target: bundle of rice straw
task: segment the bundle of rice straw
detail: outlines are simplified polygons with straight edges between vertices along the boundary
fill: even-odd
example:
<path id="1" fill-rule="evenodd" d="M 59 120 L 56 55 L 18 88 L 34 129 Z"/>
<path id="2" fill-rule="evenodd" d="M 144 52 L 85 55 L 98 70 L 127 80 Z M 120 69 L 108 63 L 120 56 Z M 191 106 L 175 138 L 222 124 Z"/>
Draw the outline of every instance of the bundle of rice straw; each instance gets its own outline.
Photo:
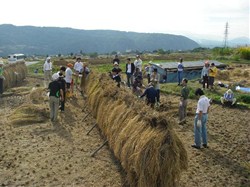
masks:
<path id="1" fill-rule="evenodd" d="M 93 115 L 96 119 L 99 127 L 104 135 L 107 139 L 110 147 L 114 154 L 120 161 L 122 166 L 127 174 L 127 180 L 131 186 L 149 187 L 160 186 L 164 187 L 169 186 L 176 186 L 180 177 L 181 171 L 187 169 L 187 153 L 182 143 L 175 133 L 172 127 L 175 123 L 168 115 L 167 113 L 159 113 L 156 111 L 145 105 L 143 101 L 139 100 L 133 96 L 130 89 L 124 88 L 118 88 L 114 82 L 105 74 L 99 75 L 92 73 L 88 79 L 86 89 L 88 97 L 88 103 Z"/>
<path id="2" fill-rule="evenodd" d="M 16 62 L 18 63 L 8 64 L 5 66 L 4 67 L 4 71 L 3 76 L 5 77 L 4 84 L 4 89 L 7 89 L 12 87 L 18 84 L 16 83 L 19 82 L 25 79 L 27 75 L 27 68 L 25 64 L 25 62 Z"/>

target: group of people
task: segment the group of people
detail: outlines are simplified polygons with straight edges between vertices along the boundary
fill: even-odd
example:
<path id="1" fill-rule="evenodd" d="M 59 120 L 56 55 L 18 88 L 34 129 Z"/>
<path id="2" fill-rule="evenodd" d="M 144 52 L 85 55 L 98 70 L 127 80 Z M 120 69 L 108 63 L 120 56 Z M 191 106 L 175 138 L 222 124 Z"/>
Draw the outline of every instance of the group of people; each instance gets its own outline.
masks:
<path id="1" fill-rule="evenodd" d="M 65 99 L 72 96 L 74 88 L 74 84 L 81 92 L 81 88 L 79 88 L 79 85 L 81 81 L 78 79 L 83 76 L 87 77 L 90 72 L 90 70 L 85 62 L 81 62 L 81 58 L 77 58 L 75 63 L 74 64 L 70 63 L 67 64 L 67 67 L 63 66 L 61 66 L 59 71 L 55 73 L 51 76 L 52 70 L 52 64 L 49 57 L 45 60 L 44 67 L 44 76 L 45 82 L 50 81 L 47 88 L 48 88 L 49 94 L 50 117 L 50 118 L 52 122 L 57 121 L 58 111 L 64 112 L 65 103 Z"/>
<path id="2" fill-rule="evenodd" d="M 212 64 L 210 65 L 209 61 L 206 61 L 203 68 L 202 69 L 201 76 L 203 87 L 204 90 L 206 88 L 211 90 L 214 89 L 214 84 L 215 78 L 217 75 L 218 70 L 214 63 L 210 63 Z"/>
<path id="3" fill-rule="evenodd" d="M 195 144 L 192 145 L 193 148 L 199 149 L 203 146 L 204 148 L 208 148 L 207 141 L 207 130 L 206 126 L 207 122 L 209 109 L 210 105 L 210 99 L 207 98 L 204 94 L 203 89 L 199 88 L 195 90 L 195 95 L 198 99 L 195 116 L 194 121 L 194 134 Z M 183 78 L 181 83 L 182 87 L 180 94 L 181 95 L 179 105 L 179 124 L 182 124 L 186 122 L 187 111 L 188 99 L 190 92 L 190 91 L 187 85 L 188 81 L 186 78 Z"/>
<path id="4" fill-rule="evenodd" d="M 127 58 L 126 61 L 125 71 L 126 77 L 126 83 L 127 87 L 132 89 L 132 92 L 140 98 L 146 97 L 147 104 L 153 107 L 156 103 L 159 104 L 160 102 L 160 76 L 158 72 L 157 68 L 152 69 L 150 65 L 146 66 L 145 70 L 146 70 L 148 80 L 148 84 L 146 88 L 144 92 L 142 92 L 142 88 L 145 88 L 143 84 L 143 63 L 139 55 L 136 55 L 136 58 L 134 62 L 131 61 L 131 58 Z M 122 70 L 119 66 L 120 62 L 120 61 L 117 55 L 116 55 L 112 62 L 113 62 L 113 68 L 110 73 L 110 77 L 117 82 L 117 86 L 120 87 L 120 84 L 122 80 L 121 76 Z"/>
<path id="5" fill-rule="evenodd" d="M 204 148 L 208 148 L 207 133 L 207 128 L 206 126 L 208 118 L 209 108 L 211 104 L 212 100 L 205 96 L 204 91 L 200 88 L 199 88 L 195 90 L 195 95 L 198 99 L 195 116 L 194 121 L 194 142 L 196 143 L 191 146 L 194 148 L 199 149 Z M 186 115 L 187 104 L 187 100 L 189 96 L 189 89 L 187 86 L 188 80 L 184 78 L 182 81 L 182 85 L 180 102 L 179 109 L 179 124 L 185 123 L 187 114 Z M 225 93 L 223 97 L 221 97 L 221 103 L 223 104 L 228 103 L 232 105 L 236 104 L 236 98 L 235 98 L 232 90 L 228 89 Z"/>

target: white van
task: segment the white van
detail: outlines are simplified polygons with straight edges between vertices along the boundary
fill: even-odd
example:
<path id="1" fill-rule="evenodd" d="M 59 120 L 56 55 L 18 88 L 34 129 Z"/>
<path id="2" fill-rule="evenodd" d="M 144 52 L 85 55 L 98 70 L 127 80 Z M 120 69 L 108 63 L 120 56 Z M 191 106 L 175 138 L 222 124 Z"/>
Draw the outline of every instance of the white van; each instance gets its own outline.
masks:
<path id="1" fill-rule="evenodd" d="M 24 54 L 10 54 L 12 55 L 8 55 L 8 61 L 9 63 L 13 63 L 17 62 L 24 61 L 26 57 Z"/>

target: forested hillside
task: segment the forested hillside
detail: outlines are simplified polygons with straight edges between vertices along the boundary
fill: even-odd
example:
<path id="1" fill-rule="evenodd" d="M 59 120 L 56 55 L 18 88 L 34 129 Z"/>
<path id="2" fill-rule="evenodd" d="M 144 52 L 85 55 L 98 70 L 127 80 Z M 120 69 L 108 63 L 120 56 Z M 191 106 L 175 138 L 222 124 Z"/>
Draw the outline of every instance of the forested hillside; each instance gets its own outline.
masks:
<path id="1" fill-rule="evenodd" d="M 109 30 L 83 30 L 68 28 L 46 27 L 22 26 L 17 26 L 5 24 L 0 26 L 0 56 L 4 56 L 13 53 L 23 53 L 28 55 L 37 54 L 60 54 L 79 53 L 80 51 L 84 53 L 90 53 L 94 52 L 101 53 L 108 53 L 115 51 L 125 52 L 126 50 L 139 51 L 151 51 L 159 49 L 170 50 L 187 50 L 196 48 L 200 46 L 194 41 L 184 36 L 167 34 L 147 33 L 142 33 L 128 32 Z"/>

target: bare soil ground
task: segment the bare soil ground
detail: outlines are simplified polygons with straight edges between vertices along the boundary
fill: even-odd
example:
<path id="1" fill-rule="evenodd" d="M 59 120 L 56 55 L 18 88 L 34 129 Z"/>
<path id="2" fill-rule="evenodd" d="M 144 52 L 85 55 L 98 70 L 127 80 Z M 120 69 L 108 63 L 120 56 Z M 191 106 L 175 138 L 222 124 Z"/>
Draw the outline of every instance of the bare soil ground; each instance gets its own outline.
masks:
<path id="1" fill-rule="evenodd" d="M 73 98 L 66 103 L 65 113 L 59 113 L 59 121 L 53 128 L 49 118 L 44 123 L 28 124 L 12 124 L 10 118 L 16 108 L 30 101 L 29 93 L 19 93 L 18 91 L 11 95 L 0 98 L 0 181 L 0 186 L 96 186 L 110 186 L 114 187 L 123 186 L 127 186 L 124 172 L 119 163 L 114 157 L 111 150 L 106 145 L 93 157 L 90 156 L 105 140 L 98 128 L 94 128 L 89 135 L 85 135 L 95 123 L 95 121 L 89 112 L 84 100 L 79 93 Z M 250 186 L 249 176 L 250 172 L 250 148 L 249 143 L 250 133 L 250 115 L 249 110 L 244 109 L 223 107 L 220 105 L 212 105 L 207 127 L 208 133 L 209 149 L 196 150 L 190 147 L 194 140 L 193 133 L 193 119 L 197 101 L 189 100 L 187 123 L 183 125 L 175 125 L 176 132 L 183 142 L 188 153 L 189 161 L 189 169 L 183 173 L 180 182 L 180 186 L 187 187 L 195 186 L 199 187 L 222 186 Z M 177 119 L 178 102 L 179 98 L 175 96 L 162 96 L 163 110 L 168 110 L 170 115 Z M 39 80 L 32 78 L 27 78 L 22 84 L 22 86 L 34 86 L 39 83 Z M 48 102 L 45 101 L 42 105 L 46 106 L 49 114 Z"/>

